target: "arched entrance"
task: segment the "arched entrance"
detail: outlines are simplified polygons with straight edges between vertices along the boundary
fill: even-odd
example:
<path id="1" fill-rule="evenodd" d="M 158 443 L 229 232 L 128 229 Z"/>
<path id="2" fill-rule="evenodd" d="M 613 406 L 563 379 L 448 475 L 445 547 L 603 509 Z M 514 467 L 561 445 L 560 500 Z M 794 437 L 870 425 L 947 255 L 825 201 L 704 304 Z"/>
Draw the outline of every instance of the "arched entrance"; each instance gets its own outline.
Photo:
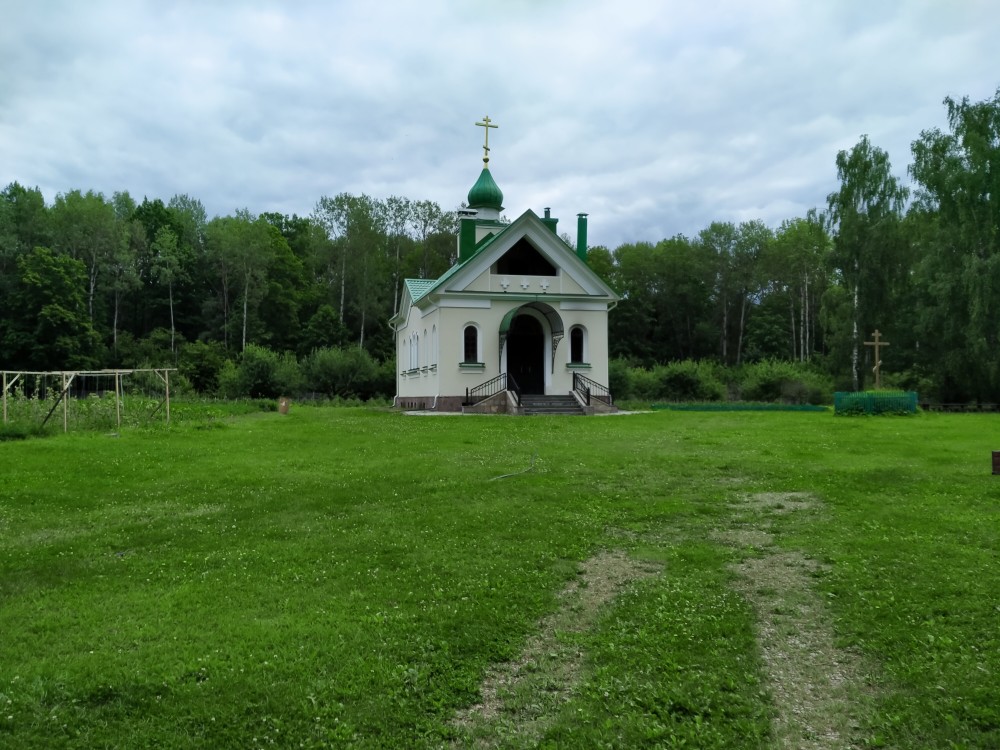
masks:
<path id="1" fill-rule="evenodd" d="M 550 388 L 556 350 L 564 335 L 563 322 L 557 311 L 549 304 L 539 301 L 525 304 L 508 310 L 501 323 L 499 331 L 500 341 L 500 371 L 508 373 L 517 383 L 522 393 L 535 394 L 546 394 Z"/>
<path id="2" fill-rule="evenodd" d="M 515 316 L 512 321 L 506 338 L 507 356 L 507 373 L 514 378 L 522 393 L 529 394 L 545 394 L 545 334 L 541 323 L 535 316 L 523 313 Z"/>

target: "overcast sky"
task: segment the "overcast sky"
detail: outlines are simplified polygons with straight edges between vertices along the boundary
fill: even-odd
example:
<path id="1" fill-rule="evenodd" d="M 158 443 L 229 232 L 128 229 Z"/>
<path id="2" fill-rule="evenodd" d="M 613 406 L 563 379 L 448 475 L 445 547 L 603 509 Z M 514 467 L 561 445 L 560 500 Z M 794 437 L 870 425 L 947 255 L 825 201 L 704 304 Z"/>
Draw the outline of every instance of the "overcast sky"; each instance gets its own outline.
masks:
<path id="1" fill-rule="evenodd" d="M 246 209 L 309 215 L 320 197 L 344 192 L 432 200 L 451 210 L 465 199 L 481 168 L 483 130 L 473 125 L 487 114 L 500 128 L 490 131 L 491 171 L 503 192 L 507 217 L 551 206 L 562 230 L 575 234 L 575 213 L 590 213 L 590 243 L 608 245 L 696 233 L 713 221 L 762 220 L 773 227 L 824 203 L 837 186 L 835 156 L 865 135 L 890 155 L 895 173 L 905 178 L 912 143 L 925 128 L 946 128 L 944 96 L 986 100 L 1000 87 L 1000 3 L 990 0 L 496 0 L 229 2 L 0 0 L 0 187 L 13 181 L 42 190 L 48 202 L 75 188 L 165 200 L 183 192 L 202 201 L 211 217 Z"/>

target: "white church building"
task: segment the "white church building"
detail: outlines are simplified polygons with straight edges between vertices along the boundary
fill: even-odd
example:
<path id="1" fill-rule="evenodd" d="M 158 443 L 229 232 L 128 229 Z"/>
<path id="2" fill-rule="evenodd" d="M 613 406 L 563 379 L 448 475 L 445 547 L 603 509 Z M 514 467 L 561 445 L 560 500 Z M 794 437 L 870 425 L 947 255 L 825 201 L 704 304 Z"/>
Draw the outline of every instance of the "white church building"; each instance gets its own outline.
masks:
<path id="1" fill-rule="evenodd" d="M 530 209 L 509 224 L 501 221 L 503 195 L 489 171 L 489 118 L 483 118 L 487 133 L 482 173 L 468 194 L 467 209 L 460 211 L 457 263 L 438 279 L 406 279 L 399 311 L 389 322 L 395 333 L 397 360 L 396 406 L 405 409 L 476 412 L 543 413 L 547 410 L 582 413 L 614 409 L 608 385 L 608 314 L 620 298 L 587 264 L 587 214 L 578 214 L 576 248 L 572 248 L 557 235 L 557 221 L 546 208 L 541 218 Z"/>

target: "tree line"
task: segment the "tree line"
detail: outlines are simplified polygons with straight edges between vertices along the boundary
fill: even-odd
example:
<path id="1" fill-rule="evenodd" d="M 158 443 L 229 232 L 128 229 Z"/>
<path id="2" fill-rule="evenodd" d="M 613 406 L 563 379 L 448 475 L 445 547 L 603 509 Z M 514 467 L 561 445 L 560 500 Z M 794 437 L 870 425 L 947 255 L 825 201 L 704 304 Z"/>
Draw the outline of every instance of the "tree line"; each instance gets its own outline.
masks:
<path id="1" fill-rule="evenodd" d="M 631 367 L 651 368 L 675 361 L 705 361 L 732 368 L 761 361 L 795 361 L 831 377 L 839 389 L 862 389 L 872 384 L 873 348 L 864 345 L 876 327 L 890 345 L 881 351 L 883 380 L 942 401 L 1000 401 L 1000 91 L 983 102 L 945 98 L 948 129 L 926 129 L 911 146 L 910 189 L 893 171 L 888 154 L 865 138 L 835 156 L 839 185 L 824 206 L 770 228 L 761 221 L 714 222 L 695 235 L 590 249 L 588 262 L 623 298 L 609 317 L 611 356 Z M 398 308 L 403 278 L 437 278 L 456 261 L 456 213 L 428 200 L 346 194 L 320 197 L 310 217 L 243 211 L 209 220 L 201 201 L 186 195 L 137 201 L 128 194 L 73 190 L 47 204 L 40 191 L 13 182 L 0 193 L 0 369 L 54 370 L 176 365 L 198 390 L 216 391 L 223 363 L 237 363 L 250 346 L 302 361 L 318 350 L 360 348 L 375 362 L 392 362 L 395 348 L 387 321 Z"/>

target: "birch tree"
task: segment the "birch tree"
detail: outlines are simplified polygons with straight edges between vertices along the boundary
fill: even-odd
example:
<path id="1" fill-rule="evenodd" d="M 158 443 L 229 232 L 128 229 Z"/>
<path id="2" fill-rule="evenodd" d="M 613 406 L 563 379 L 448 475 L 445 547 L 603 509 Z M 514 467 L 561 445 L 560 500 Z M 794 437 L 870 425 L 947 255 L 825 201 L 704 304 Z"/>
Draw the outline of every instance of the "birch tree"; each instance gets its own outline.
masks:
<path id="1" fill-rule="evenodd" d="M 850 358 L 853 389 L 858 390 L 864 381 L 858 368 L 862 331 L 872 326 L 882 326 L 884 331 L 888 322 L 877 319 L 891 314 L 889 302 L 893 283 L 901 272 L 899 219 L 909 192 L 892 173 L 888 154 L 879 148 L 872 146 L 867 136 L 863 136 L 853 149 L 840 151 L 836 157 L 837 175 L 841 184 L 839 190 L 828 196 L 829 217 L 834 234 L 832 260 L 835 271 L 846 288 L 851 301 L 850 340 Z"/>

